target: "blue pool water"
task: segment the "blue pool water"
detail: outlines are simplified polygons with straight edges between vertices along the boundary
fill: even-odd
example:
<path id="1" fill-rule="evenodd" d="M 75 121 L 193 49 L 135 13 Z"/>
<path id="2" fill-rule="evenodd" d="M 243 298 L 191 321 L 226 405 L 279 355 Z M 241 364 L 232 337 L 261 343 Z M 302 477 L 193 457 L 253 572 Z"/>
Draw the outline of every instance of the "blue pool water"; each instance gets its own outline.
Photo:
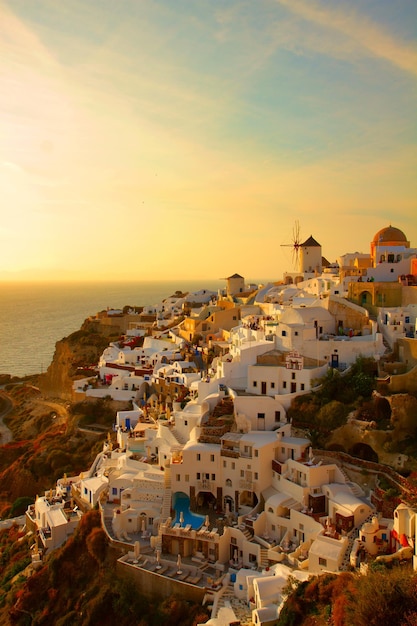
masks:
<path id="1" fill-rule="evenodd" d="M 190 500 L 186 493 L 178 492 L 173 495 L 173 507 L 176 513 L 174 524 L 179 523 L 180 519 L 180 513 L 183 512 L 184 522 L 183 526 L 190 524 L 193 529 L 197 529 L 201 527 L 205 520 L 205 516 L 193 513 L 190 510 Z"/>
<path id="2" fill-rule="evenodd" d="M 137 454 L 141 454 L 145 457 L 145 446 L 143 441 L 139 442 L 129 442 L 129 450 Z"/>

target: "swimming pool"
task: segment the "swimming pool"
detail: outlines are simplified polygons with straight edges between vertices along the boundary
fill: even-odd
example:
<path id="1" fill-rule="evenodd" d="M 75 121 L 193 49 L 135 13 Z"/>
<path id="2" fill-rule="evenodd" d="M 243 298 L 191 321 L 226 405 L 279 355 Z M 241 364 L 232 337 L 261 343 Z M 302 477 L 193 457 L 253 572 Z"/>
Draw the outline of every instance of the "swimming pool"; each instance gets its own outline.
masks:
<path id="1" fill-rule="evenodd" d="M 180 522 L 180 515 L 182 512 L 184 520 L 183 526 L 190 524 L 193 529 L 197 529 L 201 527 L 205 520 L 205 516 L 194 513 L 190 511 L 190 498 L 184 492 L 178 492 L 173 495 L 173 508 L 176 513 L 174 521 L 174 524 Z"/>

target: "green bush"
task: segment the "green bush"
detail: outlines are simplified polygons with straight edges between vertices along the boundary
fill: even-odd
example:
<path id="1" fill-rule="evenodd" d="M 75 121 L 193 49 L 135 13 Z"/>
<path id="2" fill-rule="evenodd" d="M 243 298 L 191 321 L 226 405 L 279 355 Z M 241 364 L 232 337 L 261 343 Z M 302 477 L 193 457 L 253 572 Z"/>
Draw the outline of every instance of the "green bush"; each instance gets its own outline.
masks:
<path id="1" fill-rule="evenodd" d="M 341 402 L 333 400 L 321 407 L 316 418 L 319 426 L 322 430 L 331 431 L 345 424 L 347 420 L 347 416 L 349 411 L 349 408 Z"/>
<path id="2" fill-rule="evenodd" d="M 12 505 L 10 512 L 10 517 L 17 517 L 24 514 L 29 506 L 34 503 L 34 499 L 31 497 L 24 496 L 16 499 Z"/>

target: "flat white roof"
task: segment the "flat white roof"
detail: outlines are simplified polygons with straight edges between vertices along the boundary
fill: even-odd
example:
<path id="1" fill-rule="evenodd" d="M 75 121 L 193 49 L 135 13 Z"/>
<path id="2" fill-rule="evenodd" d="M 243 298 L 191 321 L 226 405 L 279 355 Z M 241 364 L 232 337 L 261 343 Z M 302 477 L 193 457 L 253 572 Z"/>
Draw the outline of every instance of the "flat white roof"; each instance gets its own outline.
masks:
<path id="1" fill-rule="evenodd" d="M 104 476 L 100 475 L 96 477 L 87 478 L 82 480 L 82 484 L 87 485 L 90 490 L 95 491 L 105 483 L 108 483 L 108 479 Z"/>
<path id="2" fill-rule="evenodd" d="M 333 539 L 327 537 L 325 538 L 318 536 L 314 541 L 309 551 L 309 555 L 314 555 L 318 557 L 325 558 L 332 560 L 337 561 L 339 557 L 342 550 L 344 551 L 347 545 L 339 540 Z"/>
<path id="3" fill-rule="evenodd" d="M 311 444 L 310 440 L 305 438 L 288 436 L 284 436 L 280 441 L 286 444 L 299 446 L 308 444 L 311 445 Z"/>
<path id="4" fill-rule="evenodd" d="M 65 524 L 67 524 L 67 520 L 66 516 L 61 508 L 53 508 L 48 511 L 48 520 L 51 528 L 52 527 L 56 527 Z"/>
<path id="5" fill-rule="evenodd" d="M 255 444 L 260 444 L 264 445 L 268 443 L 277 441 L 277 436 L 275 431 L 250 431 L 252 432 L 242 434 L 242 440 L 251 443 Z"/>

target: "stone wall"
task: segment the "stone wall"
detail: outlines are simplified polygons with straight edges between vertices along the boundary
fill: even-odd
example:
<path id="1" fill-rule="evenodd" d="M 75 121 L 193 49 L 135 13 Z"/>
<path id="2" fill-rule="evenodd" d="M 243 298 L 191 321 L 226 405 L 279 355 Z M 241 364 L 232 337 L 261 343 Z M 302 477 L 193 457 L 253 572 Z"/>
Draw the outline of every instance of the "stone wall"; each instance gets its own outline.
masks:
<path id="1" fill-rule="evenodd" d="M 400 489 L 401 493 L 401 500 L 413 506 L 417 506 L 417 486 L 411 483 L 404 477 L 389 466 L 354 457 L 342 452 L 314 449 L 313 453 L 315 457 L 329 458 L 337 460 L 343 465 L 351 465 L 365 469 L 370 472 L 383 475 L 396 487 Z"/>
<path id="2" fill-rule="evenodd" d="M 140 593 L 153 600 L 164 599 L 172 595 L 177 595 L 181 597 L 185 597 L 189 600 L 198 604 L 202 603 L 205 593 L 204 587 L 200 587 L 180 581 L 143 569 L 122 561 L 117 561 L 116 567 L 118 574 L 128 577 L 133 580 Z"/>

